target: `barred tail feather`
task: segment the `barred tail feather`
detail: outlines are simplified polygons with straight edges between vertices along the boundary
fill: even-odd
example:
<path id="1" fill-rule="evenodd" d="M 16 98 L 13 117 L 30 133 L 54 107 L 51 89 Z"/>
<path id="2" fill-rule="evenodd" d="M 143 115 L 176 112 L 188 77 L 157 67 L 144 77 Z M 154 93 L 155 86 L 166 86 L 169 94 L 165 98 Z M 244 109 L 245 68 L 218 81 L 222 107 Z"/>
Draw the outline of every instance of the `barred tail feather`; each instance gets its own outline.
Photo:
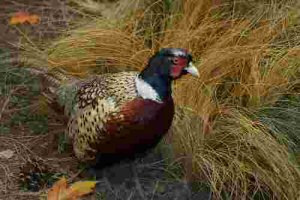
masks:
<path id="1" fill-rule="evenodd" d="M 57 112 L 61 113 L 62 111 L 65 115 L 69 115 L 72 111 L 72 106 L 74 102 L 76 94 L 77 86 L 80 81 L 80 79 L 74 77 L 67 74 L 64 70 L 56 68 L 52 69 L 40 68 L 25 68 L 32 74 L 40 78 L 41 86 L 41 93 L 45 98 L 47 103 L 51 108 Z"/>

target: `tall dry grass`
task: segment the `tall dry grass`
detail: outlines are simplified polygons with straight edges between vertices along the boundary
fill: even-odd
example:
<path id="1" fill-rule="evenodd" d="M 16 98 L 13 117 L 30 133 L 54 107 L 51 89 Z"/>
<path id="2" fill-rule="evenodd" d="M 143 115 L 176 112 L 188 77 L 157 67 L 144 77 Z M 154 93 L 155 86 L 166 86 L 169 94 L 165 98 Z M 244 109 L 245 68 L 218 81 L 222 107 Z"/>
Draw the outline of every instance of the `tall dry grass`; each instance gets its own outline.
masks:
<path id="1" fill-rule="evenodd" d="M 67 32 L 64 36 L 48 45 L 47 50 L 38 50 L 32 45 L 24 45 L 24 60 L 36 67 L 46 66 L 50 68 L 62 68 L 72 75 L 85 76 L 96 71 L 100 73 L 127 70 L 141 70 L 145 65 L 149 56 L 161 47 L 179 47 L 189 49 L 194 56 L 195 63 L 200 72 L 200 79 L 186 77 L 174 84 L 174 97 L 178 106 L 171 134 L 167 137 L 167 141 L 172 147 L 174 154 L 178 157 L 186 157 L 180 161 L 186 173 L 186 178 L 191 181 L 208 182 L 216 198 L 220 198 L 224 194 L 234 199 L 244 199 L 259 195 L 264 195 L 276 199 L 297 199 L 299 195 L 299 187 L 300 175 L 298 167 L 291 160 L 286 146 L 280 143 L 276 135 L 271 135 L 267 125 L 252 120 L 250 113 L 256 112 L 262 106 L 272 105 L 284 94 L 296 93 L 299 85 L 299 63 L 300 49 L 298 44 L 290 45 L 283 45 L 282 40 L 295 41 L 293 36 L 285 37 L 286 31 L 298 24 L 290 16 L 289 11 L 283 10 L 274 0 L 271 11 L 274 15 L 274 8 L 279 14 L 274 17 L 258 13 L 250 14 L 241 18 L 224 12 L 225 5 L 216 1 L 205 0 L 201 1 L 194 0 L 178 1 L 166 10 L 157 8 L 166 6 L 164 1 L 155 1 L 144 11 L 138 7 L 131 10 L 130 15 L 119 20 L 97 19 L 80 28 Z"/>
<path id="2" fill-rule="evenodd" d="M 273 199 L 296 199 L 299 194 L 299 171 L 290 160 L 290 156 L 285 145 L 279 143 L 268 131 L 263 125 L 255 122 L 245 113 L 237 109 L 233 109 L 224 114 L 217 117 L 212 128 L 213 130 L 211 134 L 205 135 L 201 134 L 201 127 L 195 116 L 191 118 L 190 111 L 179 109 L 178 108 L 172 131 L 173 136 L 168 142 L 172 142 L 175 158 L 179 159 L 185 168 L 186 179 L 191 182 L 200 181 L 206 183 L 211 187 L 215 198 L 221 198 L 224 191 L 229 199 L 243 199 L 247 198 L 251 199 L 262 194 Z"/>

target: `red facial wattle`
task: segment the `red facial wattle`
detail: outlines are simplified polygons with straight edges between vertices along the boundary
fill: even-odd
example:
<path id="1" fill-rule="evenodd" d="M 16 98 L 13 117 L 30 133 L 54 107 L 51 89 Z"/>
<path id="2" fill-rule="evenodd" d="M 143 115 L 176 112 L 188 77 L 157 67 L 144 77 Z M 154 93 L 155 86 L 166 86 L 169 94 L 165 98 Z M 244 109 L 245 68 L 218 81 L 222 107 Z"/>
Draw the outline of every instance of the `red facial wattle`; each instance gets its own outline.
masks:
<path id="1" fill-rule="evenodd" d="M 178 57 L 180 58 L 176 57 L 178 58 L 174 58 L 173 62 L 174 64 L 171 69 L 171 75 L 173 78 L 177 78 L 181 76 L 184 68 L 188 65 L 188 60 L 186 58 L 182 58 Z"/>

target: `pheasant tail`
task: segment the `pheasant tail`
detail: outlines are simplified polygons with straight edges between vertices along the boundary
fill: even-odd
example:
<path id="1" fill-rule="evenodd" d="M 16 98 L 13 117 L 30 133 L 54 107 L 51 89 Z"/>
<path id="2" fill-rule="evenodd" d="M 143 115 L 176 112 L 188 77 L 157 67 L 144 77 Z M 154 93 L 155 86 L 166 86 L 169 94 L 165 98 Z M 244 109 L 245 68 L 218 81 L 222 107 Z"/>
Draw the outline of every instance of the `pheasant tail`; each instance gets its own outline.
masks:
<path id="1" fill-rule="evenodd" d="M 80 79 L 72 76 L 67 75 L 67 73 L 61 69 L 55 68 L 50 70 L 43 68 L 26 68 L 30 73 L 40 78 L 41 86 L 41 92 L 48 105 L 54 110 L 59 113 L 61 113 L 69 117 L 71 113 L 74 110 L 75 98 L 79 83 L 80 83 Z"/>

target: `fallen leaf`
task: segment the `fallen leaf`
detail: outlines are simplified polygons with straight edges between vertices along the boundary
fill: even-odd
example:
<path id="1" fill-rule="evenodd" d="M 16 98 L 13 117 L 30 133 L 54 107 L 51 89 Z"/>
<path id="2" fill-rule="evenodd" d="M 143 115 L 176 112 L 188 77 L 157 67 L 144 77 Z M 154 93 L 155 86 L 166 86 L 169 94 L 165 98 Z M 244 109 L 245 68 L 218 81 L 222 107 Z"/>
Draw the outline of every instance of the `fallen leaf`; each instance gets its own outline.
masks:
<path id="1" fill-rule="evenodd" d="M 14 151 L 13 151 L 9 149 L 8 150 L 2 151 L 0 153 L 0 158 L 9 159 L 14 155 Z"/>
<path id="2" fill-rule="evenodd" d="M 27 22 L 30 24 L 38 24 L 40 21 L 40 17 L 38 15 L 32 14 L 27 13 L 29 12 L 23 12 L 22 11 L 15 13 L 10 19 L 9 24 L 12 25 L 23 24 Z"/>
<path id="3" fill-rule="evenodd" d="M 82 181 L 76 182 L 73 184 L 68 188 L 66 179 L 63 177 L 63 178 L 56 182 L 53 186 L 49 191 L 47 195 L 47 199 L 50 200 L 76 200 L 80 197 L 90 193 L 93 192 L 94 189 L 97 182 L 95 181 Z"/>
<path id="4" fill-rule="evenodd" d="M 93 192 L 94 189 L 96 184 L 96 181 L 79 181 L 81 182 L 77 182 L 71 185 L 69 189 L 72 195 L 75 196 L 79 197 L 89 193 Z"/>
<path id="5" fill-rule="evenodd" d="M 63 178 L 62 178 L 58 181 L 55 183 L 54 184 L 50 190 L 49 191 L 47 195 L 47 199 L 50 200 L 61 200 L 61 198 L 64 194 L 65 192 L 66 194 L 67 186 L 67 182 L 64 176 Z"/>

